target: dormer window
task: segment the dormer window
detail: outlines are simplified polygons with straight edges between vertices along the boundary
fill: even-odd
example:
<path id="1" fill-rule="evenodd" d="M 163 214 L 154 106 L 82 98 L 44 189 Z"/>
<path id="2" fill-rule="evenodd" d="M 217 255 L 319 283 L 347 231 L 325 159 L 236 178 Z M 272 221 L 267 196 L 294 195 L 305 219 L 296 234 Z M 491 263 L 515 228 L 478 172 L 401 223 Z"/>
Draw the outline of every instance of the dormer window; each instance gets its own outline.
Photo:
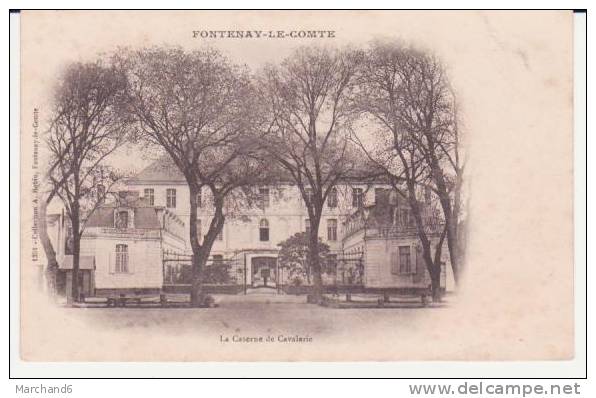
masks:
<path id="1" fill-rule="evenodd" d="M 260 241 L 269 241 L 269 223 L 267 219 L 261 219 L 259 225 L 259 233 Z"/>
<path id="2" fill-rule="evenodd" d="M 116 212 L 115 224 L 115 228 L 123 229 L 128 228 L 128 211 L 124 210 Z"/>
<path id="3" fill-rule="evenodd" d="M 103 203 L 106 193 L 105 186 L 102 184 L 98 184 L 97 187 L 97 202 L 99 203 Z"/>
<path id="4" fill-rule="evenodd" d="M 329 208 L 333 208 L 337 207 L 337 201 L 338 203 L 337 194 L 337 190 L 336 188 L 332 188 L 328 195 L 327 202 Z"/>
<path id="5" fill-rule="evenodd" d="M 312 204 L 313 198 L 313 192 L 312 188 L 304 188 L 305 192 L 306 200 L 310 203 Z"/>
<path id="6" fill-rule="evenodd" d="M 352 191 L 352 206 L 358 208 L 362 207 L 363 205 L 363 189 L 361 188 L 353 188 Z"/>
<path id="7" fill-rule="evenodd" d="M 260 188 L 259 191 L 259 205 L 261 209 L 264 209 L 270 206 L 270 199 L 269 190 L 268 188 Z"/>
<path id="8" fill-rule="evenodd" d="M 429 186 L 425 186 L 424 193 L 424 197 L 426 205 L 431 203 L 432 194 L 431 189 Z"/>

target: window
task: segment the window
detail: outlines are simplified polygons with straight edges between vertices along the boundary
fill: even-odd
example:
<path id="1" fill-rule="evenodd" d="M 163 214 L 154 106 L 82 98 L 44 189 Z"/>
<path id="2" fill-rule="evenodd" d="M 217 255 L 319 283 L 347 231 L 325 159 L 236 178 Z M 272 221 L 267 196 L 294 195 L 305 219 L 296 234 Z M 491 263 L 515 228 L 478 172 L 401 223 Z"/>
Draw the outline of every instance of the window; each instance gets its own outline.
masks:
<path id="1" fill-rule="evenodd" d="M 362 207 L 363 203 L 363 192 L 362 188 L 353 188 L 352 191 L 352 206 L 355 207 Z"/>
<path id="2" fill-rule="evenodd" d="M 115 224 L 115 228 L 119 228 L 121 229 L 128 228 L 128 211 L 123 210 L 125 211 L 118 211 L 116 215 Z"/>
<path id="3" fill-rule="evenodd" d="M 167 189 L 166 194 L 166 207 L 169 208 L 176 208 L 176 189 Z"/>
<path id="4" fill-rule="evenodd" d="M 259 233 L 260 241 L 269 241 L 269 224 L 267 219 L 261 219 L 259 225 Z"/>
<path id="5" fill-rule="evenodd" d="M 337 220 L 335 219 L 328 219 L 327 222 L 327 236 L 329 241 L 336 241 L 337 239 Z"/>
<path id="6" fill-rule="evenodd" d="M 148 201 L 149 205 L 154 206 L 154 189 L 152 188 L 145 188 L 144 191 L 144 198 Z"/>
<path id="7" fill-rule="evenodd" d="M 270 203 L 269 189 L 267 188 L 260 188 L 259 191 L 259 197 L 260 207 L 263 209 L 269 207 Z"/>
<path id="8" fill-rule="evenodd" d="M 332 188 L 328 196 L 328 198 L 327 203 L 329 208 L 333 208 L 337 207 L 337 190 L 336 188 Z"/>
<path id="9" fill-rule="evenodd" d="M 203 204 L 202 203 L 202 190 L 199 190 L 199 191 L 196 197 L 197 207 L 200 208 L 201 208 Z"/>
<path id="10" fill-rule="evenodd" d="M 218 233 L 216 239 L 219 241 L 223 241 L 223 228 L 224 228 L 222 224 L 222 227 L 220 231 Z"/>
<path id="11" fill-rule="evenodd" d="M 218 255 L 213 255 L 213 264 L 216 265 L 222 265 L 223 263 L 223 255 L 217 254 Z"/>
<path id="12" fill-rule="evenodd" d="M 408 246 L 399 246 L 399 272 L 402 273 L 411 273 L 411 258 L 410 247 Z"/>
<path id="13" fill-rule="evenodd" d="M 103 202 L 105 198 L 106 192 L 105 186 L 102 184 L 98 184 L 97 187 L 97 201 L 98 203 L 102 203 Z"/>
<path id="14" fill-rule="evenodd" d="M 312 203 L 313 197 L 313 192 L 311 188 L 305 188 L 305 191 L 306 197 L 309 203 Z"/>
<path id="15" fill-rule="evenodd" d="M 307 237 L 310 236 L 310 230 L 311 228 L 310 221 L 309 219 L 305 219 L 305 232 Z"/>
<path id="16" fill-rule="evenodd" d="M 124 244 L 116 244 L 116 256 L 115 273 L 128 273 L 129 267 L 128 246 Z"/>
<path id="17" fill-rule="evenodd" d="M 406 227 L 410 227 L 413 225 L 413 221 L 411 213 L 409 209 L 401 209 L 400 219 L 400 223 L 401 225 Z"/>
<path id="18" fill-rule="evenodd" d="M 425 186 L 424 194 L 425 202 L 425 203 L 429 204 L 431 201 L 431 197 L 432 197 L 431 193 L 431 189 L 429 186 Z"/>
<path id="19" fill-rule="evenodd" d="M 328 254 L 327 257 L 327 268 L 326 272 L 329 273 L 335 274 L 335 273 L 337 269 L 337 254 Z"/>

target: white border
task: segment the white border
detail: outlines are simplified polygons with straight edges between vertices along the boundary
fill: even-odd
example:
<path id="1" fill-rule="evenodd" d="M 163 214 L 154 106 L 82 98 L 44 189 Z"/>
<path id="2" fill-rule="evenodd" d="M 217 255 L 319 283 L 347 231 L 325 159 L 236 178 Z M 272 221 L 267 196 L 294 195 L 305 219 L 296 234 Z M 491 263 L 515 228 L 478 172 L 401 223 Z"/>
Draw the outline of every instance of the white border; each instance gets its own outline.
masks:
<path id="1" fill-rule="evenodd" d="M 19 99 L 18 92 L 13 91 L 11 101 L 11 155 L 10 166 L 13 176 L 10 183 L 11 213 L 10 231 L 12 236 L 10 265 L 11 271 L 11 377 L 406 377 L 541 377 L 552 378 L 584 376 L 585 344 L 585 300 L 586 256 L 585 225 L 586 215 L 585 167 L 586 163 L 585 84 L 585 14 L 576 14 L 575 23 L 575 165 L 575 194 L 576 332 L 576 355 L 574 361 L 542 362 L 395 362 L 373 363 L 368 362 L 348 363 L 109 363 L 33 363 L 21 361 L 18 356 L 19 316 L 19 266 L 18 241 L 20 224 L 18 220 L 19 188 L 18 174 L 19 166 Z M 11 80 L 13 88 L 18 87 L 18 26 L 13 19 L 11 27 Z M 289 395 L 288 387 L 283 387 L 284 394 Z M 154 388 L 145 383 L 146 388 Z"/>

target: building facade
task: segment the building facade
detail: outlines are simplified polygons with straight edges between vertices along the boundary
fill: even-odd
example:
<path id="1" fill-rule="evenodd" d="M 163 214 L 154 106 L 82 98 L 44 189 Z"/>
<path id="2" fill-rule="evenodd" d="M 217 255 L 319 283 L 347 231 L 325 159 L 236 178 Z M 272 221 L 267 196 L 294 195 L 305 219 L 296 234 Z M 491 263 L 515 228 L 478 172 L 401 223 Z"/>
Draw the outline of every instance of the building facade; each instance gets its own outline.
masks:
<path id="1" fill-rule="evenodd" d="M 174 213 L 163 207 L 150 205 L 135 192 L 121 191 L 96 208 L 84 222 L 85 228 L 81 238 L 79 268 L 79 291 L 86 296 L 111 296 L 123 293 L 158 293 L 162 290 L 164 282 L 162 260 L 166 252 L 182 252 L 186 249 L 184 236 L 187 232 L 184 224 Z M 72 282 L 72 234 L 68 220 L 63 214 L 50 214 L 48 218 L 48 234 L 56 251 L 59 270 L 57 277 L 57 293 L 66 294 L 70 291 Z"/>
<path id="2" fill-rule="evenodd" d="M 173 285 L 189 285 L 190 249 L 188 224 L 190 215 L 188 185 L 172 163 L 160 159 L 126 182 L 126 190 L 119 192 L 96 209 L 85 222 L 85 228 L 81 241 L 81 257 L 84 261 L 80 290 L 87 295 L 108 296 L 121 292 L 156 293 L 167 290 Z M 319 238 L 330 247 L 327 263 L 323 281 L 326 285 L 357 285 L 370 290 L 413 290 L 427 288 L 430 284 L 430 278 L 421 254 L 421 248 L 408 204 L 384 182 L 353 182 L 340 184 L 328 195 L 319 229 Z M 209 265 L 227 264 L 229 276 L 225 283 L 250 287 L 288 285 L 296 282 L 278 264 L 279 243 L 300 232 L 309 232 L 308 213 L 298 187 L 289 183 L 280 183 L 273 186 L 258 187 L 258 201 L 250 205 L 236 206 L 234 212 L 227 214 L 225 223 L 212 248 Z M 68 290 L 72 247 L 67 218 L 62 214 L 48 215 L 48 233 L 57 250 L 58 261 L 64 277 L 64 288 Z M 434 249 L 438 243 L 443 224 L 428 192 L 422 192 L 420 206 L 424 209 L 423 220 Z M 197 199 L 198 236 L 204 237 L 213 216 L 212 199 L 205 189 Z M 446 243 L 442 248 L 442 287 L 449 289 L 453 284 Z"/>
<path id="3" fill-rule="evenodd" d="M 352 182 L 339 184 L 330 194 L 325 205 L 319 228 L 319 236 L 330 248 L 330 255 L 338 261 L 338 273 L 330 277 L 337 282 L 356 281 L 372 287 L 420 287 L 429 281 L 421 264 L 421 258 L 417 255 L 416 236 L 412 228 L 406 230 L 398 223 L 399 219 L 392 218 L 374 235 L 370 220 L 363 222 L 360 229 L 355 227 L 357 218 L 364 216 L 365 209 L 391 207 L 399 215 L 408 210 L 404 202 L 397 206 L 397 195 L 391 192 L 388 185 L 382 182 Z M 211 254 L 214 260 L 224 260 L 232 264 L 231 272 L 236 281 L 254 286 L 267 281 L 287 283 L 276 267 L 278 244 L 298 232 L 309 232 L 308 213 L 298 187 L 289 183 L 280 183 L 270 187 L 259 187 L 259 203 L 244 207 L 227 216 L 223 229 L 214 243 Z M 172 163 L 163 159 L 153 163 L 127 182 L 128 189 L 139 193 L 147 203 L 164 208 L 177 215 L 187 226 L 190 218 L 189 189 L 183 176 Z M 212 202 L 208 190 L 204 189 L 197 197 L 198 236 L 203 236 L 207 231 L 213 215 Z M 394 251 L 401 251 L 404 265 L 407 257 L 405 246 L 410 249 L 408 272 L 396 272 L 390 259 L 395 258 Z M 186 250 L 190 251 L 189 232 L 184 233 Z M 363 275 L 357 275 L 357 263 L 364 267 Z M 391 229 L 391 233 L 380 233 Z"/>
<path id="4" fill-rule="evenodd" d="M 139 197 L 138 192 L 123 191 L 118 193 L 114 200 L 99 207 L 88 218 L 81 241 L 81 255 L 95 257 L 95 292 L 96 296 L 109 295 L 122 291 L 141 293 L 159 293 L 164 283 L 162 260 L 165 252 L 185 250 L 184 236 L 186 231 L 183 221 L 165 207 L 150 205 L 146 198 Z"/>

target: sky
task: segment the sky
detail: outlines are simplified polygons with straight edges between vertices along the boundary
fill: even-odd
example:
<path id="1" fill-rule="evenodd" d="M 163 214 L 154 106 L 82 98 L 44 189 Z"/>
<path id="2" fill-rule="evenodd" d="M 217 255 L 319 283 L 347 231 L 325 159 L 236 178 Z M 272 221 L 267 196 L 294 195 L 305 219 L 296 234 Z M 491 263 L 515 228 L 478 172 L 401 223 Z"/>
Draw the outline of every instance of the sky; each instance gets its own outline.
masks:
<path id="1" fill-rule="evenodd" d="M 23 88 L 22 107 L 23 125 L 27 126 L 33 107 L 39 108 L 42 123 L 49 118 L 51 105 L 50 93 L 57 76 L 64 66 L 72 62 L 87 61 L 113 53 L 122 47 L 179 46 L 189 50 L 209 46 L 218 48 L 235 62 L 245 64 L 254 71 L 268 63 L 278 63 L 298 46 L 317 44 L 327 46 L 362 46 L 374 39 L 399 40 L 432 51 L 442 59 L 459 99 L 463 133 L 471 148 L 483 146 L 498 148 L 492 153 L 481 153 L 488 168 L 503 161 L 494 157 L 512 143 L 519 144 L 519 138 L 525 131 L 538 130 L 547 136 L 557 126 L 544 120 L 539 109 L 548 109 L 549 114 L 562 117 L 567 110 L 560 101 L 566 95 L 571 102 L 570 75 L 560 72 L 569 66 L 570 36 L 561 35 L 556 26 L 562 27 L 570 21 L 568 13 L 544 12 L 538 20 L 528 12 L 436 11 L 281 12 L 183 11 L 107 11 L 103 12 L 63 11 L 26 12 L 22 14 L 22 70 Z M 229 30 L 274 32 L 279 31 L 311 30 L 334 31 L 333 37 L 311 39 L 279 38 L 241 39 L 230 38 L 204 39 L 192 32 Z M 131 170 L 140 170 L 156 156 L 128 145 L 115 153 L 111 161 Z M 560 90 L 566 91 L 562 97 Z"/>

